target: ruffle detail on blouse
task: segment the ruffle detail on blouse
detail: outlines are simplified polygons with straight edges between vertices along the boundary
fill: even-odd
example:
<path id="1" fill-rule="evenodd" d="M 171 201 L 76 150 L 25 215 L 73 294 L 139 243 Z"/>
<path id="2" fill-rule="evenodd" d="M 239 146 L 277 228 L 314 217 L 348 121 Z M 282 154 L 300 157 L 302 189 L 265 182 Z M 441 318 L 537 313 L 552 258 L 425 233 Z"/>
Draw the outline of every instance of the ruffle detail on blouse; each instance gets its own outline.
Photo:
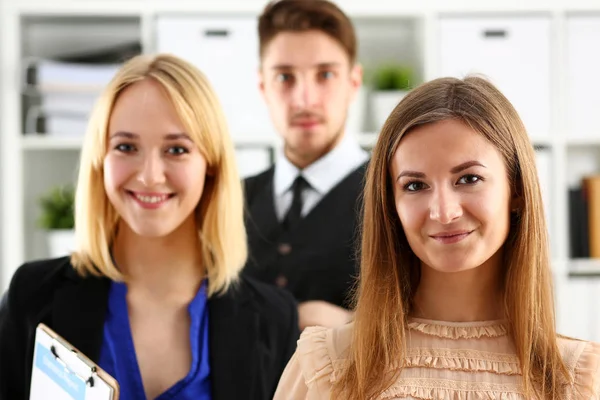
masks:
<path id="1" fill-rule="evenodd" d="M 494 321 L 475 323 L 437 323 L 419 319 L 411 319 L 408 323 L 408 328 L 432 336 L 451 339 L 468 339 L 486 337 L 494 338 L 507 335 L 508 331 L 507 324 L 503 321 Z"/>
<path id="2" fill-rule="evenodd" d="M 481 382 L 468 382 L 449 380 L 435 380 L 427 379 L 410 378 L 399 380 L 391 387 L 382 393 L 377 400 L 383 400 L 401 398 L 412 398 L 426 400 L 523 400 L 526 398 L 520 388 L 512 385 L 485 383 Z"/>
<path id="3" fill-rule="evenodd" d="M 328 381 L 334 373 L 333 363 L 326 344 L 328 328 L 322 327 L 307 327 L 302 333 L 297 345 L 297 351 L 300 356 L 299 362 L 304 375 L 304 379 L 307 385 L 326 376 Z M 311 371 L 310 376 L 307 376 L 307 371 Z"/>
<path id="4" fill-rule="evenodd" d="M 575 348 L 573 353 L 578 355 L 573 371 L 574 382 L 572 389 L 571 399 L 596 399 L 600 398 L 600 343 L 590 342 L 573 342 L 571 346 Z"/>
<path id="5" fill-rule="evenodd" d="M 448 349 L 413 348 L 409 350 L 408 354 L 404 359 L 404 366 L 399 363 L 395 363 L 386 370 L 390 372 L 402 368 L 422 368 L 445 369 L 453 371 L 478 372 L 485 372 L 494 373 L 500 375 L 521 375 L 522 372 L 517 355 L 504 354 L 474 350 Z M 330 382 L 336 382 L 344 371 L 348 366 L 348 360 L 344 359 L 333 360 L 333 370 L 330 376 Z"/>
<path id="6" fill-rule="evenodd" d="M 519 375 L 522 373 L 519 360 L 516 355 L 502 354 L 473 350 L 422 348 L 414 348 L 409 350 L 405 362 L 406 367 L 420 367 L 440 369 L 446 369 L 454 371 L 487 372 L 504 375 Z"/>

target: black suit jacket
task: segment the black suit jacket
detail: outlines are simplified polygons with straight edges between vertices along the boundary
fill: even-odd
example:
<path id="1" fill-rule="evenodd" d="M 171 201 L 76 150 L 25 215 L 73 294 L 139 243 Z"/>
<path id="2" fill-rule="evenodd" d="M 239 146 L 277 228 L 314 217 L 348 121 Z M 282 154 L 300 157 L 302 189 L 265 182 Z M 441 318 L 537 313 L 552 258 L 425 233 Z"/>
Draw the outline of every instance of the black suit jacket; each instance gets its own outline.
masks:
<path id="1" fill-rule="evenodd" d="M 0 303 L 0 400 L 28 400 L 35 330 L 40 321 L 46 324 L 94 361 L 98 361 L 103 338 L 103 328 L 107 306 L 110 283 L 109 279 L 90 277 L 82 278 L 76 274 L 67 257 L 28 263 L 18 269 L 13 278 L 9 289 Z M 299 336 L 296 305 L 291 295 L 283 291 L 244 277 L 223 296 L 209 298 L 209 332 L 212 396 L 213 400 L 254 399 L 271 399 L 283 369 L 296 348 L 296 341 Z"/>

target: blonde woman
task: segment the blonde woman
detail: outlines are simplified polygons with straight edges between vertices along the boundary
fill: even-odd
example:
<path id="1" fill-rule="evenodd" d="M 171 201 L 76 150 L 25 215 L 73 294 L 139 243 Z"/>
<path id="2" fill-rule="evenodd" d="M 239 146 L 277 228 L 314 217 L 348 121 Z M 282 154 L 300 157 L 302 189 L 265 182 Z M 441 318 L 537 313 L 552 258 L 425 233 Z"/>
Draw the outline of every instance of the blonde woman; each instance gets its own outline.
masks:
<path id="1" fill-rule="evenodd" d="M 239 276 L 247 255 L 241 184 L 234 158 L 234 151 L 219 102 L 204 75 L 189 63 L 169 55 L 137 56 L 126 63 L 107 87 L 93 113 L 82 151 L 76 197 L 76 231 L 79 249 L 71 257 L 27 263 L 16 272 L 0 309 L 0 399 L 26 400 L 28 396 L 35 326 L 43 321 L 117 379 L 121 387 L 121 399 L 271 399 L 282 370 L 294 349 L 298 333 L 296 308 L 291 294 Z"/>
<path id="2" fill-rule="evenodd" d="M 338 329 L 312 328 L 303 332 L 297 350 L 282 377 L 275 399 L 533 399 L 598 399 L 600 391 L 600 345 L 559 336 L 556 332 L 546 227 L 532 147 L 523 124 L 512 105 L 494 86 L 479 77 L 462 79 L 446 78 L 434 80 L 416 89 L 400 102 L 385 123 L 373 152 L 366 181 L 360 281 L 356 297 L 355 321 Z"/>

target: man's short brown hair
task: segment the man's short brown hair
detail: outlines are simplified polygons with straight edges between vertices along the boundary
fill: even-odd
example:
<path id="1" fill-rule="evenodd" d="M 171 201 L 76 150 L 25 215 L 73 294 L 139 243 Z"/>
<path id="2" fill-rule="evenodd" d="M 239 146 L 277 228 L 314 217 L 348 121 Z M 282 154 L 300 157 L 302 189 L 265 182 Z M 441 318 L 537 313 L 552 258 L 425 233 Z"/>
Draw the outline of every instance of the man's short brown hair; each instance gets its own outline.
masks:
<path id="1" fill-rule="evenodd" d="M 348 16 L 335 4 L 326 0 L 272 0 L 265 8 L 259 18 L 258 28 L 260 57 L 262 58 L 266 48 L 276 35 L 282 32 L 303 32 L 313 30 L 321 31 L 334 39 L 343 47 L 347 54 L 352 65 L 356 59 L 356 37 L 354 27 Z"/>

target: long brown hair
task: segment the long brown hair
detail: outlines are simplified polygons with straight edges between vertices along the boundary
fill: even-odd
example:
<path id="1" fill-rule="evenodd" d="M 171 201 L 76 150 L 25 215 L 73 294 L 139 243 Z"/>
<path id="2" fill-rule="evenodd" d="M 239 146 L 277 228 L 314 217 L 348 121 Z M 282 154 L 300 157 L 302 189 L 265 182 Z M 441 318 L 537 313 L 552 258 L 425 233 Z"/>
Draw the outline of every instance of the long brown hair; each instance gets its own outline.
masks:
<path id="1" fill-rule="evenodd" d="M 504 304 L 510 332 L 522 367 L 524 389 L 529 396 L 556 399 L 561 398 L 561 385 L 570 379 L 557 345 L 547 230 L 535 163 L 535 153 L 519 115 L 504 95 L 484 78 L 468 77 L 463 80 L 452 78 L 440 78 L 424 84 L 410 92 L 395 108 L 382 128 L 368 168 L 363 207 L 363 229 L 360 280 L 355 298 L 355 323 L 348 367 L 334 385 L 334 398 L 371 399 L 389 387 L 401 371 L 389 372 L 390 366 L 404 359 L 405 339 L 407 320 L 420 275 L 420 262 L 410 247 L 394 207 L 390 162 L 403 136 L 417 126 L 447 119 L 460 120 L 478 132 L 498 149 L 506 165 L 511 185 L 522 201 L 518 216 L 513 216 L 505 247 Z"/>

